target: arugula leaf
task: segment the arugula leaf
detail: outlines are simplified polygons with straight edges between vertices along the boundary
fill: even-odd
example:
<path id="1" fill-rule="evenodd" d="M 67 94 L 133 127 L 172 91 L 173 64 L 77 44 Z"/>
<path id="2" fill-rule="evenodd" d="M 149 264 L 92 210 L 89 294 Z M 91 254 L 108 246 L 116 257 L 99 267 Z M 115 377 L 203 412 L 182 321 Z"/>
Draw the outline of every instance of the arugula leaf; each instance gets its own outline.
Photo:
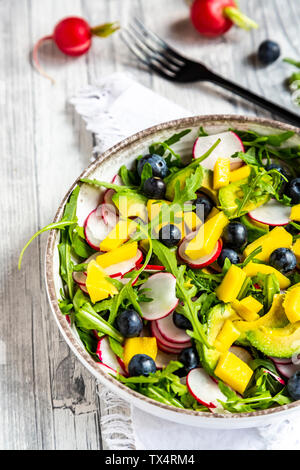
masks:
<path id="1" fill-rule="evenodd" d="M 142 190 L 145 182 L 147 179 L 152 177 L 153 175 L 153 173 L 151 165 L 150 165 L 147 161 L 143 167 L 143 169 L 141 175 L 140 189 Z"/>
<path id="2" fill-rule="evenodd" d="M 74 297 L 73 302 L 75 310 L 75 320 L 76 326 L 83 328 L 87 330 L 94 330 L 100 331 L 100 333 L 106 334 L 122 344 L 123 336 L 112 326 L 112 322 L 104 320 L 94 309 L 88 299 L 79 288 Z"/>
<path id="3" fill-rule="evenodd" d="M 197 195 L 196 192 L 201 186 L 203 178 L 203 168 L 199 165 L 196 169 L 194 173 L 192 174 L 186 179 L 184 188 L 182 190 L 179 180 L 175 185 L 175 189 L 174 196 L 172 204 L 182 205 L 186 202 L 196 199 Z"/>

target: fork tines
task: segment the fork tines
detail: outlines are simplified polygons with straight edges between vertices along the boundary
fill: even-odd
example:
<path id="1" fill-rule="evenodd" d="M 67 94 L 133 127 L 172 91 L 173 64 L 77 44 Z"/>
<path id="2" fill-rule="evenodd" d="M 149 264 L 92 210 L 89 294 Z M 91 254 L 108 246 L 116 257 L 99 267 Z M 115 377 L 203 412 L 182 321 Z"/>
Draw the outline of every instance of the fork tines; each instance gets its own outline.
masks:
<path id="1" fill-rule="evenodd" d="M 131 51 L 139 60 L 159 74 L 166 78 L 175 79 L 177 74 L 186 63 L 183 57 L 174 50 L 164 41 L 154 33 L 146 28 L 136 17 L 128 27 L 129 28 L 123 28 L 121 35 L 123 40 Z"/>

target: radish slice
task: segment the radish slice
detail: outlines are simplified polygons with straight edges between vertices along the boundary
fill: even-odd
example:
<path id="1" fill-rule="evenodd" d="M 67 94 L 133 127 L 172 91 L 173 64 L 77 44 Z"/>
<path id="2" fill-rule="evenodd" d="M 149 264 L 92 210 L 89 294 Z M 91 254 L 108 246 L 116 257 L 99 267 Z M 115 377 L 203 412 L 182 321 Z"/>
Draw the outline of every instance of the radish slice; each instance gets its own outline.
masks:
<path id="1" fill-rule="evenodd" d="M 274 365 L 281 364 L 283 365 L 292 364 L 292 358 L 280 358 L 269 356 L 269 358 L 276 364 Z"/>
<path id="2" fill-rule="evenodd" d="M 164 345 L 157 340 L 157 345 L 159 350 L 168 354 L 173 354 L 178 355 L 180 353 L 181 349 L 174 348 L 170 347 L 168 347 Z"/>
<path id="3" fill-rule="evenodd" d="M 288 379 L 298 371 L 300 370 L 300 364 L 295 364 L 291 363 L 289 364 L 276 364 L 276 367 L 279 373 Z"/>
<path id="4" fill-rule="evenodd" d="M 221 407 L 221 404 L 217 401 L 220 400 L 225 402 L 228 400 L 225 396 L 220 390 L 218 386 L 205 371 L 201 368 L 195 368 L 190 371 L 187 376 L 187 381 L 186 381 L 188 389 L 192 396 L 200 403 L 208 408 L 212 408 Z"/>
<path id="5" fill-rule="evenodd" d="M 136 256 L 125 261 L 123 261 L 119 263 L 113 264 L 110 266 L 105 268 L 105 272 L 110 276 L 115 276 L 118 274 L 122 276 L 126 274 L 137 267 L 141 261 L 143 257 L 142 253 L 138 248 Z M 99 257 L 101 257 L 101 254 L 98 254 Z"/>
<path id="6" fill-rule="evenodd" d="M 98 355 L 100 362 L 104 364 L 106 366 L 111 369 L 112 369 L 116 374 L 119 370 L 120 374 L 124 375 L 124 370 L 120 366 L 120 364 L 116 355 L 112 350 L 110 346 L 108 337 L 106 336 L 102 338 L 101 338 L 98 343 L 96 353 Z"/>
<path id="7" fill-rule="evenodd" d="M 171 352 L 178 353 L 184 348 L 189 347 L 191 346 L 191 342 L 190 340 L 184 343 L 176 343 L 166 340 L 161 334 L 158 328 L 157 323 L 158 322 L 155 321 L 151 322 L 151 331 L 153 336 L 156 337 L 159 348 L 161 346 L 163 347 L 159 349 L 161 349 L 167 352 Z"/>
<path id="8" fill-rule="evenodd" d="M 149 289 L 146 293 L 147 297 L 152 298 L 152 302 L 140 302 L 141 311 L 144 319 L 149 320 L 156 320 L 165 317 L 175 309 L 179 301 L 176 295 L 176 278 L 170 273 L 165 273 L 161 272 L 152 275 L 148 279 L 141 287 L 140 289 Z"/>
<path id="9" fill-rule="evenodd" d="M 180 344 L 190 342 L 190 336 L 186 332 L 186 331 L 177 327 L 176 326 L 173 321 L 173 313 L 172 313 L 166 317 L 156 321 L 156 325 L 162 337 L 168 341 L 172 343 L 176 343 Z"/>
<path id="10" fill-rule="evenodd" d="M 158 352 L 155 360 L 156 366 L 158 369 L 162 369 L 166 367 L 169 363 L 171 361 L 176 361 L 177 359 L 177 355 L 173 353 L 167 353 L 159 350 Z"/>
<path id="11" fill-rule="evenodd" d="M 78 272 L 74 271 L 72 274 L 73 280 L 80 286 L 85 286 L 86 284 L 86 274 L 83 272 Z"/>
<path id="12" fill-rule="evenodd" d="M 229 158 L 231 163 L 234 164 L 243 161 L 239 158 L 232 158 L 232 155 L 238 152 L 244 152 L 244 147 L 242 142 L 238 135 L 231 131 L 229 131 L 203 137 L 198 137 L 195 142 L 193 148 L 193 158 L 198 158 L 207 152 L 218 139 L 221 139 L 220 143 L 217 146 L 206 159 L 204 159 L 201 163 L 202 166 L 208 169 L 213 170 L 217 159 L 221 157 L 224 158 Z"/>
<path id="13" fill-rule="evenodd" d="M 264 372 L 270 375 L 281 384 L 284 385 L 285 385 L 285 381 L 280 377 L 276 374 L 270 371 L 271 370 L 263 369 Z"/>
<path id="14" fill-rule="evenodd" d="M 104 203 L 108 205 L 108 206 L 112 206 L 115 207 L 113 202 L 112 199 L 112 198 L 115 193 L 116 192 L 112 189 L 107 189 L 105 192 L 103 197 Z"/>
<path id="15" fill-rule="evenodd" d="M 146 267 L 144 269 L 145 272 L 150 272 L 154 273 L 164 271 L 165 269 L 165 267 L 160 265 L 146 265 Z M 137 269 L 140 269 L 142 266 L 142 264 L 139 264 L 137 267 Z"/>
<path id="16" fill-rule="evenodd" d="M 252 219 L 256 221 L 267 225 L 276 226 L 281 226 L 286 225 L 290 222 L 290 218 L 291 208 L 287 206 L 282 205 L 276 199 L 271 199 L 270 201 L 248 213 L 248 216 Z"/>
<path id="17" fill-rule="evenodd" d="M 188 244 L 194 238 L 196 234 L 195 232 L 192 232 L 184 238 L 180 244 L 178 248 L 178 254 L 179 258 L 191 268 L 199 269 L 209 265 L 213 263 L 219 256 L 221 252 L 222 248 L 222 241 L 223 240 L 219 239 L 215 246 L 213 250 L 210 254 L 200 258 L 193 260 L 187 256 L 185 252 Z"/>
<path id="18" fill-rule="evenodd" d="M 103 218 L 101 204 L 89 214 L 85 221 L 84 226 L 85 237 L 88 244 L 94 249 L 99 251 L 99 247 L 100 243 L 104 240 L 111 230 L 115 227 L 117 220 L 116 215 L 111 212 L 110 213 L 106 212 L 106 219 Z"/>
<path id="19" fill-rule="evenodd" d="M 253 359 L 252 355 L 245 349 L 241 347 L 236 346 L 232 346 L 229 350 L 231 352 L 244 362 L 249 365 L 250 363 Z"/>

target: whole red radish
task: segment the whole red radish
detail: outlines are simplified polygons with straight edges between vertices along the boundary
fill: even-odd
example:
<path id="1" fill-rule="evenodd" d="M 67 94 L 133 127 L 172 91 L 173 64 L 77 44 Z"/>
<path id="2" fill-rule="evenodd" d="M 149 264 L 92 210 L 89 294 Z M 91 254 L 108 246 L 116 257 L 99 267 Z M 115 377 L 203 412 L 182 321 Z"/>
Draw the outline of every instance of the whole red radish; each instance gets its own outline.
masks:
<path id="1" fill-rule="evenodd" d="M 194 0 L 191 6 L 190 17 L 195 28 L 203 35 L 209 37 L 216 37 L 222 35 L 228 31 L 234 24 L 247 30 L 258 27 L 256 23 L 247 17 L 238 9 L 235 0 Z"/>
<path id="2" fill-rule="evenodd" d="M 38 59 L 38 50 L 41 44 L 45 41 L 50 40 L 54 41 L 57 46 L 64 54 L 72 56 L 78 56 L 86 53 L 90 49 L 92 42 L 92 36 L 106 37 L 119 29 L 119 25 L 117 22 L 113 23 L 106 23 L 92 28 L 83 18 L 77 17 L 67 17 L 59 22 L 55 27 L 52 35 L 48 35 L 41 38 L 35 45 L 33 49 L 33 63 L 38 71 L 43 75 L 53 81 L 53 79 L 46 74 L 41 68 Z"/>

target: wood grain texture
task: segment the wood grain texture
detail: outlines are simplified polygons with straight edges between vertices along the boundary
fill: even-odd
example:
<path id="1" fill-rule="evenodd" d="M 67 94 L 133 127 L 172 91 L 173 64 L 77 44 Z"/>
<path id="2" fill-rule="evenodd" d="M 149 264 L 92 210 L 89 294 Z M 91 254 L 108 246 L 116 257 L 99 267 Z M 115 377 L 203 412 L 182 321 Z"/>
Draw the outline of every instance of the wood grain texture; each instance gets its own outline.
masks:
<path id="1" fill-rule="evenodd" d="M 55 86 L 37 74 L 30 65 L 29 53 L 35 41 L 40 37 L 51 32 L 56 22 L 67 15 L 85 16 L 93 24 L 119 19 L 125 25 L 133 15 L 138 16 L 150 27 L 185 54 L 204 61 L 217 72 L 284 106 L 292 108 L 290 96 L 283 83 L 290 70 L 289 66 L 280 62 L 265 68 L 259 66 L 253 55 L 261 41 L 269 36 L 281 44 L 283 56 L 300 57 L 300 2 L 296 0 L 240 1 L 242 8 L 261 25 L 259 30 L 248 33 L 234 28 L 224 37 L 214 40 L 202 39 L 190 26 L 187 7 L 182 0 L 44 0 L 0 0 L 0 38 L 5 46 L 0 51 L 1 184 L 1 242 L 0 246 L 1 272 L 0 292 L 1 300 L 0 335 L 0 449 L 101 449 L 100 411 L 95 381 L 72 354 L 59 333 L 48 307 L 44 284 L 44 254 L 46 235 L 39 238 L 26 252 L 21 272 L 17 272 L 17 260 L 20 250 L 31 234 L 51 221 L 62 196 L 75 178 L 89 162 L 93 137 L 86 131 L 83 123 L 68 103 L 68 99 L 81 87 L 115 71 L 127 71 L 143 84 L 190 110 L 192 114 L 225 113 L 269 115 L 211 84 L 175 85 L 154 76 L 135 60 L 117 34 L 105 40 L 96 39 L 88 55 L 74 59 L 62 55 L 51 42 L 46 44 L 40 50 L 40 60 L 44 67 L 56 80 Z"/>

